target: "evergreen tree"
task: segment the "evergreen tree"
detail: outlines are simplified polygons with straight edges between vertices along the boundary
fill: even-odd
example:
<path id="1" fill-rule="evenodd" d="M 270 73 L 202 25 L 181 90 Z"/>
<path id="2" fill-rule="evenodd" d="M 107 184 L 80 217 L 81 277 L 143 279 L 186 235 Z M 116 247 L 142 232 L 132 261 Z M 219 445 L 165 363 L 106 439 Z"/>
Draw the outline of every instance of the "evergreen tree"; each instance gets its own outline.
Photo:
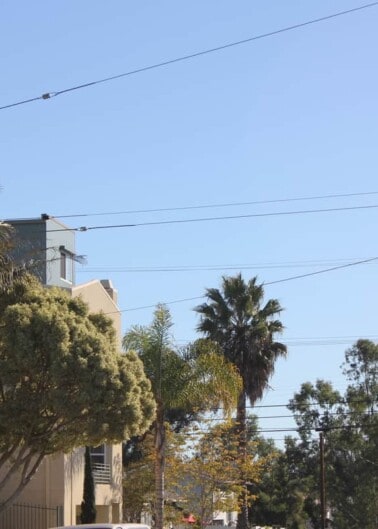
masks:
<path id="1" fill-rule="evenodd" d="M 94 523 L 96 520 L 95 493 L 95 486 L 91 462 L 90 452 L 90 448 L 87 446 L 85 449 L 85 458 L 84 479 L 83 500 L 81 504 L 81 512 L 80 519 L 82 524 L 89 523 Z"/>
<path id="2" fill-rule="evenodd" d="M 315 528 L 319 527 L 320 515 L 318 508 L 319 500 L 319 449 L 317 437 L 313 437 L 314 428 L 324 431 L 325 447 L 325 455 L 326 504 L 334 526 L 338 529 L 377 529 L 378 495 L 378 475 L 377 471 L 378 451 L 378 345 L 368 340 L 358 340 L 354 346 L 346 351 L 343 371 L 350 383 L 344 395 L 334 390 L 331 383 L 319 379 L 315 385 L 308 383 L 302 385 L 301 389 L 290 402 L 289 409 L 294 413 L 301 439 L 297 445 L 292 447 L 292 453 L 296 453 L 298 475 L 307 476 L 306 510 Z M 305 489 L 305 480 L 301 481 Z"/>
<path id="3" fill-rule="evenodd" d="M 97 446 L 103 443 L 114 443 L 141 434 L 148 429 L 154 416 L 155 406 L 151 386 L 144 373 L 142 363 L 134 353 L 120 354 L 112 322 L 103 314 L 90 313 L 87 305 L 79 298 L 73 299 L 61 289 L 53 288 L 46 289 L 34 278 L 26 274 L 21 278 L 17 278 L 0 294 L 0 473 L 2 477 L 0 484 L 0 512 L 17 499 L 37 471 L 45 456 L 88 445 Z"/>

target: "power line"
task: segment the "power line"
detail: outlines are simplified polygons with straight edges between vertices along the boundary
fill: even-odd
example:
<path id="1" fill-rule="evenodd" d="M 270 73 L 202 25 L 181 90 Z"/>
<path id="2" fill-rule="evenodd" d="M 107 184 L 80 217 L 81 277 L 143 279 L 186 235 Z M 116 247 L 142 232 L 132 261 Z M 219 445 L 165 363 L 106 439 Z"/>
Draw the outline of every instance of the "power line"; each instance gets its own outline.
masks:
<path id="1" fill-rule="evenodd" d="M 287 339 L 283 338 L 284 343 L 289 347 L 299 347 L 316 346 L 341 345 L 348 345 L 357 340 L 362 339 L 360 338 L 371 340 L 378 340 L 378 335 L 367 335 L 362 333 L 359 335 L 348 336 L 330 337 L 296 338 Z M 184 339 L 176 339 L 175 342 L 183 346 L 192 342 L 194 340 Z"/>
<path id="2" fill-rule="evenodd" d="M 139 267 L 114 267 L 104 266 L 86 267 L 85 269 L 75 271 L 78 273 L 95 273 L 104 272 L 108 273 L 127 272 L 146 272 L 150 273 L 157 272 L 181 272 L 204 271 L 244 270 L 257 270 L 270 269 L 295 268 L 319 266 L 328 264 L 336 267 L 344 265 L 348 266 L 371 260 L 375 261 L 376 257 L 370 258 L 358 258 L 353 258 L 319 259 L 318 260 L 278 262 L 267 262 L 247 264 L 237 263 L 232 265 L 228 264 L 200 265 L 190 265 Z M 60 260 L 60 256 L 48 259 L 38 260 L 38 262 L 51 263 Z M 49 247 L 45 248 L 37 248 L 33 253 L 40 252 L 44 252 L 48 250 L 58 250 L 58 247 Z M 86 264 L 81 261 L 87 256 L 74 256 L 81 259 L 80 264 Z"/>
<path id="3" fill-rule="evenodd" d="M 278 283 L 280 283 L 297 279 L 308 277 L 333 271 L 353 266 L 370 262 L 377 260 L 378 260 L 378 257 L 373 257 L 375 258 L 367 259 L 362 261 L 351 263 L 330 268 L 310 273 L 295 276 L 291 276 L 291 277 L 265 283 L 263 284 L 267 285 L 270 285 Z"/>
<path id="4" fill-rule="evenodd" d="M 263 283 L 264 286 L 269 285 L 275 284 L 312 276 L 321 274 L 336 270 L 354 266 L 378 260 L 378 257 L 374 257 L 372 258 L 363 260 L 356 262 L 338 266 L 306 274 L 298 275 L 269 282 Z M 206 297 L 206 295 L 188 298 L 184 298 L 166 302 L 164 302 L 164 305 L 168 305 L 197 300 L 202 299 Z M 142 306 L 111 312 L 105 314 L 113 314 L 121 312 L 128 312 L 156 307 L 156 304 L 152 305 L 148 305 Z"/>
<path id="5" fill-rule="evenodd" d="M 107 216 L 127 214 L 153 213 L 158 212 L 180 211 L 189 210 L 204 209 L 228 207 L 236 207 L 250 205 L 258 205 L 274 203 L 281 203 L 299 201 L 303 201 L 324 199 L 341 198 L 359 196 L 374 195 L 378 194 L 378 191 L 372 191 L 366 192 L 340 194 L 335 194 L 312 196 L 298 197 L 279 199 L 275 199 L 254 201 L 242 202 L 228 203 L 208 204 L 192 206 L 173 207 L 146 209 L 132 210 L 105 212 L 72 214 L 60 215 L 54 215 L 53 218 L 67 218 L 95 216 Z"/>
<path id="6" fill-rule="evenodd" d="M 370 404 L 370 401 L 367 399 L 353 399 L 349 400 L 345 399 L 337 400 L 333 401 L 332 405 L 339 404 Z M 272 408 L 277 408 L 288 407 L 290 403 L 279 403 L 281 404 L 261 405 L 253 405 L 246 406 L 246 409 L 255 410 L 253 409 Z M 308 406 L 318 406 L 322 403 L 318 402 L 313 402 L 305 404 Z M 222 411 L 225 408 L 221 407 L 215 407 L 214 410 Z"/>
<path id="7" fill-rule="evenodd" d="M 356 339 L 360 338 L 360 335 L 356 336 L 357 335 L 348 335 L 344 336 L 337 336 L 317 337 L 293 337 L 289 340 L 323 340 L 344 339 L 348 338 L 349 339 Z M 366 338 L 377 338 L 378 336 L 378 335 L 369 335 L 371 336 L 366 336 Z"/>
<path id="8" fill-rule="evenodd" d="M 83 226 L 75 228 L 63 228 L 47 230 L 47 233 L 66 231 L 73 231 L 84 232 L 103 229 L 132 228 L 138 227 L 193 223 L 214 221 L 221 220 L 231 220 L 251 218 L 282 216 L 288 216 L 304 214 L 326 213 L 333 212 L 374 209 L 378 208 L 378 205 L 365 205 L 363 206 L 355 206 L 335 208 L 330 208 L 306 210 L 298 210 L 274 212 L 248 214 L 227 216 L 194 218 L 190 219 L 178 219 L 162 221 L 155 221 L 125 224 L 90 226 L 89 227 Z"/>
<path id="9" fill-rule="evenodd" d="M 302 347 L 300 348 L 309 347 L 322 347 L 338 345 L 347 345 L 351 344 L 354 340 L 350 339 L 338 339 L 340 340 L 317 341 L 313 341 L 295 342 L 285 341 L 285 344 L 291 348 L 294 347 Z M 369 338 L 377 341 L 378 336 L 376 335 Z M 354 339 L 356 340 L 360 338 L 360 337 Z M 367 339 L 369 337 L 363 337 Z"/>
<path id="10" fill-rule="evenodd" d="M 307 432 L 318 431 L 317 427 L 284 427 L 280 428 L 257 428 L 255 433 L 264 433 L 287 432 L 293 432 L 300 433 Z M 362 428 L 360 424 L 346 424 L 348 425 L 333 426 L 329 426 L 323 431 L 342 430 L 346 430 Z M 184 435 L 190 436 L 194 436 L 198 435 L 202 433 L 209 434 L 209 430 L 202 429 L 192 433 L 187 433 Z M 366 428 L 376 428 L 375 424 L 364 424 L 363 427 Z"/>
<path id="11" fill-rule="evenodd" d="M 378 2 L 374 2 L 366 4 L 347 10 L 341 11 L 328 15 L 307 21 L 266 33 L 250 37 L 242 40 L 236 41 L 212 48 L 150 65 L 93 81 L 74 86 L 54 92 L 46 92 L 40 96 L 2 106 L 0 110 L 3 110 L 33 102 L 39 100 L 47 100 L 69 92 L 75 91 L 122 78 L 155 69 L 192 59 L 212 53 L 217 52 L 261 39 L 266 38 L 307 26 L 325 21 L 366 9 L 377 6 Z"/>
<path id="12" fill-rule="evenodd" d="M 258 270 L 292 268 L 301 268 L 329 265 L 335 265 L 349 263 L 353 261 L 360 261 L 362 258 L 354 258 L 313 260 L 305 261 L 258 263 L 247 264 L 237 263 L 233 265 L 229 264 L 199 265 L 156 266 L 146 267 L 139 266 L 131 267 L 112 267 L 101 265 L 90 267 L 76 271 L 79 273 L 133 273 L 188 272 L 216 271 L 235 270 Z"/>
<path id="13" fill-rule="evenodd" d="M 340 418 L 349 417 L 355 415 L 355 412 L 338 411 L 336 412 L 322 412 L 312 420 L 318 420 L 330 417 L 342 417 Z M 303 415 L 303 411 L 295 411 L 289 415 L 278 415 L 260 416 L 256 415 L 256 419 L 259 421 L 262 419 L 276 419 L 291 418 L 295 419 L 295 417 L 299 414 Z M 200 421 L 206 423 L 219 422 L 224 421 L 224 418 L 220 417 L 208 417 Z M 360 417 L 370 417 L 378 414 L 378 412 L 374 412 L 372 413 L 366 413 L 361 415 Z"/>
<path id="14" fill-rule="evenodd" d="M 336 345 L 346 345 L 353 341 L 357 340 L 362 337 L 359 335 L 340 336 L 310 337 L 296 337 L 285 339 L 285 344 L 291 347 L 297 346 L 304 347 L 302 346 Z M 60 260 L 60 257 L 56 258 L 46 259 L 37 262 L 51 263 Z M 378 335 L 367 335 L 362 333 L 363 338 L 375 340 L 378 339 Z M 57 250 L 58 246 L 51 246 L 44 248 L 39 248 L 40 251 L 53 250 Z M 192 341 L 187 339 L 176 340 L 174 341 L 187 344 Z M 113 312 L 106 314 L 114 314 Z M 350 264 L 346 265 L 350 267 Z"/>

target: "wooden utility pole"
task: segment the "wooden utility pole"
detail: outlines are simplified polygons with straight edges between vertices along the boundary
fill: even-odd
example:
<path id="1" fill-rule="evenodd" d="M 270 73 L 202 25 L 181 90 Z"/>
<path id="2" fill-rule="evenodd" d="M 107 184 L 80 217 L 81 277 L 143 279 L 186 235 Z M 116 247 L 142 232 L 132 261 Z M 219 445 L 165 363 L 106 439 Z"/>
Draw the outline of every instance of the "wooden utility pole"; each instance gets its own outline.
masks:
<path id="1" fill-rule="evenodd" d="M 326 529 L 327 524 L 326 517 L 326 505 L 325 482 L 325 473 L 324 450 L 324 435 L 323 430 L 319 430 L 319 437 L 320 459 L 320 495 L 321 517 L 321 529 Z"/>

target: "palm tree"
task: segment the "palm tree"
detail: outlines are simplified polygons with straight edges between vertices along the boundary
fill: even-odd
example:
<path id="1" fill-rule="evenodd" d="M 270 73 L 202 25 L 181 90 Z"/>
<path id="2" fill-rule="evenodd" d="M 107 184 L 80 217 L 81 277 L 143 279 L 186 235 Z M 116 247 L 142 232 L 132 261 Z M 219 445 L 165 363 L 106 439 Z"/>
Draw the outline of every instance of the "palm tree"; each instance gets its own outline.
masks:
<path id="1" fill-rule="evenodd" d="M 263 396 L 274 370 L 276 360 L 281 356 L 286 356 L 287 350 L 285 345 L 274 341 L 274 335 L 283 331 L 283 324 L 276 318 L 282 310 L 279 301 L 275 299 L 270 299 L 263 305 L 264 290 L 263 285 L 257 283 L 257 277 L 253 278 L 246 283 L 239 273 L 234 277 L 222 277 L 222 291 L 214 288 L 207 289 L 205 293 L 210 303 L 203 303 L 194 309 L 200 314 L 200 322 L 197 329 L 207 337 L 219 344 L 224 356 L 235 365 L 242 379 L 242 389 L 239 395 L 237 409 L 237 422 L 239 430 L 239 444 L 241 456 L 246 457 L 246 410 L 247 398 L 253 406 Z M 245 529 L 248 525 L 248 515 L 247 486 L 241 499 L 241 510 L 238 517 L 238 529 Z"/>
<path id="2" fill-rule="evenodd" d="M 166 422 L 169 413 L 178 409 L 187 411 L 189 414 L 195 409 L 202 411 L 222 404 L 228 414 L 234 408 L 241 388 L 241 379 L 234 366 L 224 358 L 222 362 L 219 361 L 219 353 L 214 352 L 205 341 L 190 345 L 183 351 L 177 351 L 174 346 L 170 332 L 172 325 L 171 317 L 167 308 L 162 305 L 158 305 L 154 313 L 154 318 L 152 324 L 148 326 L 135 326 L 124 336 L 123 346 L 126 351 L 131 350 L 136 351 L 143 362 L 145 372 L 151 383 L 156 402 L 156 414 L 153 426 L 154 430 L 155 464 L 155 529 L 162 529 L 164 516 L 164 479 L 166 440 Z"/>

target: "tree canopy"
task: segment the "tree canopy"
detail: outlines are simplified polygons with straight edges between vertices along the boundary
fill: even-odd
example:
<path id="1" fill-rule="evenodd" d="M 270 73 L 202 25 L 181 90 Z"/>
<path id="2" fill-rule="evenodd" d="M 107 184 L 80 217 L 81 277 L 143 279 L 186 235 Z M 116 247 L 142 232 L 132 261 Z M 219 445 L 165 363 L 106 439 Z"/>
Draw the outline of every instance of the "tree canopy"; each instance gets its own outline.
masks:
<path id="1" fill-rule="evenodd" d="M 325 493 L 326 516 L 330 518 L 327 526 L 339 529 L 358 529 L 363 526 L 368 529 L 376 529 L 378 508 L 378 484 L 377 480 L 378 442 L 377 400 L 378 396 L 378 345 L 368 340 L 361 339 L 345 352 L 345 362 L 341 366 L 349 384 L 344 393 L 336 390 L 331 382 L 319 379 L 314 383 L 304 382 L 291 400 L 288 407 L 294 415 L 298 430 L 299 438 L 286 437 L 284 449 L 277 452 L 270 467 L 266 468 L 260 483 L 254 484 L 252 491 L 257 496 L 250 509 L 250 522 L 255 525 L 277 525 L 291 529 L 304 529 L 310 525 L 315 529 L 322 529 L 322 514 L 320 504 L 321 491 Z M 321 463 L 320 432 L 324 441 L 324 465 L 325 487 L 320 485 Z"/>
<path id="2" fill-rule="evenodd" d="M 319 449 L 318 440 L 313 438 L 314 429 L 322 430 L 325 442 L 324 458 L 325 462 L 326 499 L 327 510 L 335 527 L 342 529 L 357 529 L 362 526 L 368 529 L 375 529 L 377 525 L 378 499 L 378 475 L 377 471 L 378 449 L 378 345 L 368 340 L 360 339 L 345 352 L 344 372 L 349 382 L 344 395 L 334 389 L 331 383 L 323 380 L 318 380 L 315 384 L 305 383 L 290 402 L 289 409 L 294 413 L 301 439 L 299 443 L 291 443 L 290 449 L 287 453 L 291 467 L 296 469 L 297 476 L 302 476 L 301 484 L 302 490 L 306 495 L 305 509 L 314 527 L 319 527 L 320 518 L 318 500 Z"/>
<path id="3" fill-rule="evenodd" d="M 244 482 L 240 480 L 241 469 L 249 483 L 257 483 L 269 458 L 262 456 L 257 457 L 257 444 L 249 438 L 247 444 L 248 458 L 240 458 L 238 447 L 238 431 L 234 420 L 227 420 L 215 425 L 208 426 L 205 432 L 201 433 L 193 429 L 191 433 L 193 440 L 190 446 L 190 450 L 181 450 L 177 455 L 178 464 L 176 470 L 179 494 L 187 510 L 194 515 L 199 525 L 203 528 L 212 523 L 215 518 L 222 512 L 237 512 L 240 508 L 239 499 L 244 488 Z M 249 494 L 251 500 L 253 495 Z"/>
<path id="4" fill-rule="evenodd" d="M 72 299 L 64 290 L 53 288 L 45 289 L 35 278 L 28 277 L 27 281 L 17 281 L 0 297 L 0 489 L 3 500 L 2 506 L 13 500 L 30 480 L 45 455 L 62 451 L 67 452 L 78 446 L 98 445 L 104 442 L 118 442 L 141 433 L 147 429 L 154 417 L 155 406 L 150 383 L 145 375 L 142 363 L 135 353 L 119 354 L 112 321 L 104 315 L 90 313 L 87 305 L 79 298 Z M 14 474 L 18 477 L 16 486 L 5 496 L 4 492 Z"/>
<path id="5" fill-rule="evenodd" d="M 15 264 L 12 254 L 15 245 L 14 238 L 14 230 L 12 226 L 6 223 L 0 221 L 0 293 L 10 288 L 13 282 L 16 277 L 20 278 L 25 269 L 24 264 Z"/>

